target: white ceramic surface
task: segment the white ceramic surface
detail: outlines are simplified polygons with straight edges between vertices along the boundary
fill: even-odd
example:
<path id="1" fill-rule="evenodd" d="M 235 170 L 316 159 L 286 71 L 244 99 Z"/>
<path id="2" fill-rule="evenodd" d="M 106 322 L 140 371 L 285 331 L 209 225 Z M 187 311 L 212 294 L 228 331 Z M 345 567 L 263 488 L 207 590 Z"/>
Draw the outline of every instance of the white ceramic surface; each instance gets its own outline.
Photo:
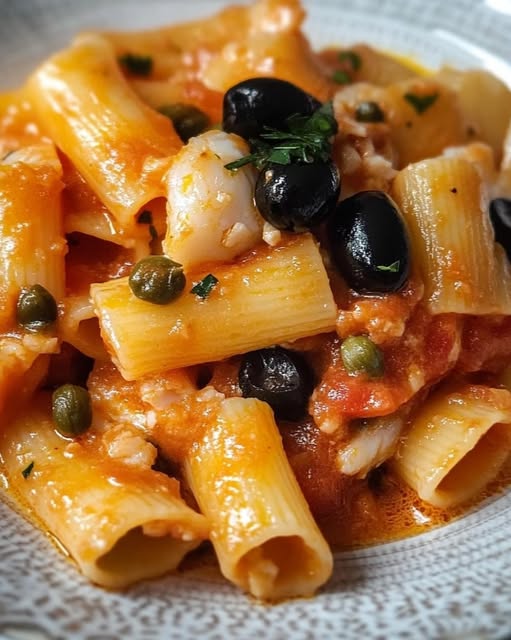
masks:
<path id="1" fill-rule="evenodd" d="M 511 635 L 511 489 L 450 525 L 404 541 L 336 555 L 334 578 L 315 599 L 294 601 L 270 607 L 253 602 L 225 583 L 213 569 L 191 572 L 139 585 L 123 593 L 109 593 L 88 584 L 50 542 L 12 511 L 7 504 L 0 502 L 0 637 L 36 639 L 82 640 L 192 640 L 226 640 L 264 637 L 270 640 L 305 639 L 383 640 L 406 639 L 446 640 L 451 638 L 496 640 Z M 307 31 L 315 45 L 365 41 L 415 57 L 434 67 L 444 61 L 460 67 L 486 66 L 511 84 L 511 0 L 353 0 L 344 3 L 333 0 L 308 1 Z M 211 13 L 223 3 L 218 1 L 142 0 L 0 0 L 0 87 L 14 86 L 39 58 L 64 44 L 76 30 L 91 27 L 145 27 Z"/>

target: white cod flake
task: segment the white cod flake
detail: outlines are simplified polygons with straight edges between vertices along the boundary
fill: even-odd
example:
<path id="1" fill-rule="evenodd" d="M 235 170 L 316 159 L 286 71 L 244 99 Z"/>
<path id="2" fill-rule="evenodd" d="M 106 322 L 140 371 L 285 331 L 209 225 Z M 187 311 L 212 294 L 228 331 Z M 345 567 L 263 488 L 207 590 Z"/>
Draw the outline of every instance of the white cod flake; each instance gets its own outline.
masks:
<path id="1" fill-rule="evenodd" d="M 337 455 L 337 465 L 342 474 L 364 478 L 371 469 L 376 467 L 394 454 L 403 426 L 403 419 L 399 415 L 373 419 L 372 423 L 364 427 L 346 444 L 340 449 Z"/>
<path id="2" fill-rule="evenodd" d="M 234 171 L 226 170 L 225 165 L 242 157 L 250 152 L 246 143 L 238 136 L 213 129 L 189 140 L 177 155 L 166 176 L 168 199 L 167 203 L 168 229 L 163 245 L 165 253 L 188 268 L 202 263 L 229 261 L 251 248 L 262 239 L 263 221 L 254 203 L 254 188 L 257 172 L 250 164 Z"/>

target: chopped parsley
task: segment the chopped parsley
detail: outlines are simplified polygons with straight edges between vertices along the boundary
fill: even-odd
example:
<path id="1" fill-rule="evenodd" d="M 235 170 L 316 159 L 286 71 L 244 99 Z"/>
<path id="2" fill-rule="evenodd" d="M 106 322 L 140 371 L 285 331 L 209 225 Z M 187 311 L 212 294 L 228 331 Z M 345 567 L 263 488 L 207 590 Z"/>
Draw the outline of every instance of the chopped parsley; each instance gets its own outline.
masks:
<path id="1" fill-rule="evenodd" d="M 378 271 L 397 273 L 399 270 L 400 264 L 400 260 L 398 260 L 388 265 L 379 265 L 376 267 Z"/>
<path id="2" fill-rule="evenodd" d="M 234 170 L 251 163 L 261 171 L 266 165 L 272 163 L 284 165 L 299 162 L 303 163 L 326 162 L 330 159 L 332 148 L 332 138 L 337 131 L 338 126 L 333 113 L 333 107 L 331 102 L 326 102 L 310 116 L 293 115 L 286 120 L 288 131 L 281 131 L 267 126 L 259 138 L 250 140 L 252 153 L 225 165 L 227 170 Z"/>
<path id="3" fill-rule="evenodd" d="M 406 93 L 403 98 L 408 101 L 419 115 L 425 112 L 428 108 L 432 106 L 438 98 L 440 94 L 436 93 L 427 95 L 419 95 L 412 93 Z"/>
<path id="4" fill-rule="evenodd" d="M 138 55 L 139 54 L 126 53 L 118 58 L 119 62 L 127 71 L 133 75 L 144 76 L 150 75 L 153 67 L 153 60 L 150 56 Z"/>
<path id="5" fill-rule="evenodd" d="M 207 298 L 211 292 L 218 282 L 218 279 L 211 273 L 207 275 L 193 287 L 189 292 L 193 294 L 202 299 Z"/>
<path id="6" fill-rule="evenodd" d="M 338 84 L 344 85 L 345 84 L 349 84 L 353 81 L 352 80 L 351 76 L 345 71 L 341 70 L 336 70 L 333 74 L 332 76 L 332 80 Z"/>
<path id="7" fill-rule="evenodd" d="M 349 62 L 353 70 L 356 71 L 360 69 L 362 65 L 362 60 L 359 54 L 354 51 L 350 50 L 341 51 L 338 55 L 338 60 L 341 62 Z"/>
<path id="8" fill-rule="evenodd" d="M 32 461 L 26 468 L 21 471 L 23 472 L 21 472 L 24 478 L 27 479 L 30 475 L 34 467 L 34 461 Z"/>

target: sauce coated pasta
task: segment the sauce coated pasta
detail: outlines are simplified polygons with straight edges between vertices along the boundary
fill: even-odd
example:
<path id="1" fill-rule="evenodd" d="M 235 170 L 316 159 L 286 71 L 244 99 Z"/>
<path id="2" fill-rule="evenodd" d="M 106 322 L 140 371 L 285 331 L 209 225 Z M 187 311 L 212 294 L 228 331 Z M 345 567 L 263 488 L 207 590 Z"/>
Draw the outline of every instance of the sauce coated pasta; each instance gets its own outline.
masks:
<path id="1" fill-rule="evenodd" d="M 207 20 L 135 33 L 88 32 L 38 66 L 22 87 L 0 96 L 0 454 L 6 486 L 37 525 L 55 535 L 90 581 L 114 589 L 176 569 L 187 555 L 202 545 L 211 545 L 223 576 L 245 591 L 265 601 L 312 594 L 328 580 L 333 567 L 332 550 L 408 536 L 460 515 L 470 505 L 507 484 L 511 477 L 511 90 L 488 72 L 445 69 L 426 75 L 364 44 L 314 52 L 300 28 L 305 14 L 296 0 L 260 0 L 251 6 L 230 7 Z M 491 110 L 481 94 L 493 96 Z"/>

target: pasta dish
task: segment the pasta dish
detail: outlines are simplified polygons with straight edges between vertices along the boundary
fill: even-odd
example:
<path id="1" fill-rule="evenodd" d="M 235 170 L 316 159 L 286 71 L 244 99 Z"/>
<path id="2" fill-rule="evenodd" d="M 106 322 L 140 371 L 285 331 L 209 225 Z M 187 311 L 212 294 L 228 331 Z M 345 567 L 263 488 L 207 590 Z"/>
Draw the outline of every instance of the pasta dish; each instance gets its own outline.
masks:
<path id="1" fill-rule="evenodd" d="M 409 536 L 462 514 L 470 505 L 507 485 L 511 476 L 511 89 L 487 71 L 444 68 L 432 73 L 363 44 L 314 51 L 301 29 L 304 12 L 297 0 L 259 0 L 250 6 L 230 6 L 212 18 L 140 32 L 85 32 L 39 65 L 19 88 L 0 95 L 0 470 L 7 492 L 30 519 L 60 542 L 88 579 L 114 590 L 173 571 L 196 548 L 211 545 L 224 577 L 256 598 L 269 600 L 312 595 L 332 574 L 332 550 Z"/>

